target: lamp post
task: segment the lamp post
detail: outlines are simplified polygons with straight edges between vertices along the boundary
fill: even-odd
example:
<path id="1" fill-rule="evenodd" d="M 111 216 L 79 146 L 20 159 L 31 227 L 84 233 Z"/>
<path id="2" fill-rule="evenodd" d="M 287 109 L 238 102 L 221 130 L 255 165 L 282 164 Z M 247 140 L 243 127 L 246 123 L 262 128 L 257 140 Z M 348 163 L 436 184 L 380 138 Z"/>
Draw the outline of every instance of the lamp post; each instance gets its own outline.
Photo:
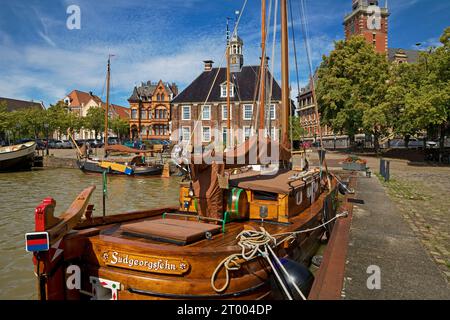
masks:
<path id="1" fill-rule="evenodd" d="M 49 156 L 49 145 L 48 147 L 49 141 L 49 130 L 48 132 L 49 125 L 48 123 L 44 123 L 44 127 L 46 130 L 46 156 Z"/>

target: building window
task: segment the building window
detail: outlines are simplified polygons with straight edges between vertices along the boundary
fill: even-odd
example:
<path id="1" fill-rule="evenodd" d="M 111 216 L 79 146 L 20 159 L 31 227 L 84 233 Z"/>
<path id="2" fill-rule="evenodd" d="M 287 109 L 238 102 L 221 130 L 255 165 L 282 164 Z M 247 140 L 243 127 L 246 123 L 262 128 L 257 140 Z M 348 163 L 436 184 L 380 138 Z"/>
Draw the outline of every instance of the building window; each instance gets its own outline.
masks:
<path id="1" fill-rule="evenodd" d="M 153 126 L 155 133 L 155 135 L 161 136 L 166 135 L 168 135 L 168 125 L 164 125 L 160 124 L 161 125 L 155 125 Z"/>
<path id="2" fill-rule="evenodd" d="M 222 120 L 228 120 L 228 114 L 227 105 L 222 105 Z M 230 121 L 232 118 L 232 109 L 233 105 L 230 105 Z"/>
<path id="3" fill-rule="evenodd" d="M 252 134 L 252 131 L 250 126 L 244 126 L 243 129 L 243 135 L 244 141 L 248 140 Z"/>
<path id="4" fill-rule="evenodd" d="M 152 110 L 148 110 L 148 119 L 152 119 L 153 115 L 153 111 Z"/>
<path id="5" fill-rule="evenodd" d="M 226 82 L 221 85 L 221 98 L 226 98 L 227 96 L 227 86 Z M 233 98 L 234 96 L 234 84 L 230 83 L 230 97 Z"/>
<path id="6" fill-rule="evenodd" d="M 191 118 L 191 107 L 189 106 L 182 106 L 182 120 L 190 120 Z"/>
<path id="7" fill-rule="evenodd" d="M 271 120 L 275 120 L 276 118 L 276 109 L 274 104 L 270 105 L 270 118 Z"/>
<path id="8" fill-rule="evenodd" d="M 140 115 L 140 119 L 147 119 L 147 111 L 142 109 L 141 110 Z"/>
<path id="9" fill-rule="evenodd" d="M 210 142 L 211 140 L 211 128 L 209 126 L 206 126 L 202 127 L 202 141 L 205 142 Z"/>
<path id="10" fill-rule="evenodd" d="M 253 105 L 243 105 L 243 120 L 252 120 L 253 112 Z"/>
<path id="11" fill-rule="evenodd" d="M 192 128 L 184 126 L 186 127 L 182 127 L 182 140 L 184 141 L 188 141 L 190 138 L 190 129 Z"/>
<path id="12" fill-rule="evenodd" d="M 167 110 L 164 108 L 160 108 L 162 109 L 156 109 L 155 112 L 155 119 L 167 119 Z"/>
<path id="13" fill-rule="evenodd" d="M 232 130 L 230 130 L 230 136 L 228 133 L 228 128 L 226 127 L 222 127 L 222 142 L 227 145 L 232 144 L 228 142 L 228 139 L 231 135 L 232 137 Z"/>
<path id="14" fill-rule="evenodd" d="M 137 119 L 137 110 L 136 109 L 132 109 L 131 112 L 131 119 Z"/>
<path id="15" fill-rule="evenodd" d="M 207 105 L 206 105 L 202 107 L 202 120 L 211 120 L 211 106 Z"/>
<path id="16" fill-rule="evenodd" d="M 142 126 L 141 129 L 141 135 L 147 135 L 147 129 L 149 129 L 145 126 Z"/>

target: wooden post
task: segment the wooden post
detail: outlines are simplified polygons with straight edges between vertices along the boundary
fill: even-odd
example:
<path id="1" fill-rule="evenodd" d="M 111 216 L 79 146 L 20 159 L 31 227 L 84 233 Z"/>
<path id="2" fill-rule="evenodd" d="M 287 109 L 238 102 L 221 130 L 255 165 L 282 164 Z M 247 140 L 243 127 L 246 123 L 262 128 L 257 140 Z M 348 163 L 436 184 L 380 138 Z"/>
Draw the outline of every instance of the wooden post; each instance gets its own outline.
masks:
<path id="1" fill-rule="evenodd" d="M 105 119 L 105 132 L 104 136 L 105 138 L 104 147 L 106 148 L 108 145 L 108 124 L 109 104 L 109 100 L 110 80 L 110 60 L 111 54 L 108 59 L 107 70 L 107 89 L 106 100 Z"/>
<path id="2" fill-rule="evenodd" d="M 284 145 L 288 145 L 289 138 L 288 135 L 289 118 L 290 112 L 290 102 L 289 79 L 289 61 L 288 54 L 289 56 L 288 39 L 288 33 L 287 6 L 287 0 L 281 0 L 281 41 L 282 75 L 282 96 L 281 131 L 281 141 Z"/>
<path id="3" fill-rule="evenodd" d="M 265 69 L 266 51 L 266 0 L 262 0 L 261 13 L 261 63 L 260 67 L 261 73 L 260 71 L 261 76 L 260 93 L 260 104 L 259 125 L 259 129 L 262 130 L 264 129 L 265 119 L 266 89 L 265 85 L 266 75 Z M 270 133 L 270 127 L 268 130 Z"/>

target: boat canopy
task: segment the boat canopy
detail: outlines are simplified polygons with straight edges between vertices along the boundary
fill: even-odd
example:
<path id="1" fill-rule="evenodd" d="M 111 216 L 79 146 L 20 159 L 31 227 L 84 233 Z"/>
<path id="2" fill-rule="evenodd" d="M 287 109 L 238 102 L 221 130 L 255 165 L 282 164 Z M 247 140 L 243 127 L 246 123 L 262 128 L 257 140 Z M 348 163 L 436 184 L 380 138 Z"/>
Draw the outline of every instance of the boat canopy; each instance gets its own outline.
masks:
<path id="1" fill-rule="evenodd" d="M 123 145 L 108 145 L 106 146 L 105 147 L 105 151 L 119 152 L 128 153 L 149 153 L 153 151 L 151 150 L 143 150 L 131 148 Z"/>

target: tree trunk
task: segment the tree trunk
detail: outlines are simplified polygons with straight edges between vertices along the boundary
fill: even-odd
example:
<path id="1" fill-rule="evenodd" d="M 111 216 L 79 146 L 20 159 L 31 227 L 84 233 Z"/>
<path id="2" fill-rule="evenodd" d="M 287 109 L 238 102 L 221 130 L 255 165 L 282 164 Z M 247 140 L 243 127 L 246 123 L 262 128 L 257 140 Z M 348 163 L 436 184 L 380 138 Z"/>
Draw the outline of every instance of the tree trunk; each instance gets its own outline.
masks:
<path id="1" fill-rule="evenodd" d="M 440 127 L 439 147 L 439 162 L 442 162 L 442 158 L 444 154 L 445 144 L 445 143 L 446 123 L 443 123 Z"/>
<path id="2" fill-rule="evenodd" d="M 379 139 L 380 135 L 379 132 L 375 131 L 374 134 L 374 147 L 376 154 L 378 154 L 380 149 Z"/>
<path id="3" fill-rule="evenodd" d="M 410 136 L 411 135 L 406 135 L 404 136 L 405 148 L 407 149 L 409 148 Z"/>

